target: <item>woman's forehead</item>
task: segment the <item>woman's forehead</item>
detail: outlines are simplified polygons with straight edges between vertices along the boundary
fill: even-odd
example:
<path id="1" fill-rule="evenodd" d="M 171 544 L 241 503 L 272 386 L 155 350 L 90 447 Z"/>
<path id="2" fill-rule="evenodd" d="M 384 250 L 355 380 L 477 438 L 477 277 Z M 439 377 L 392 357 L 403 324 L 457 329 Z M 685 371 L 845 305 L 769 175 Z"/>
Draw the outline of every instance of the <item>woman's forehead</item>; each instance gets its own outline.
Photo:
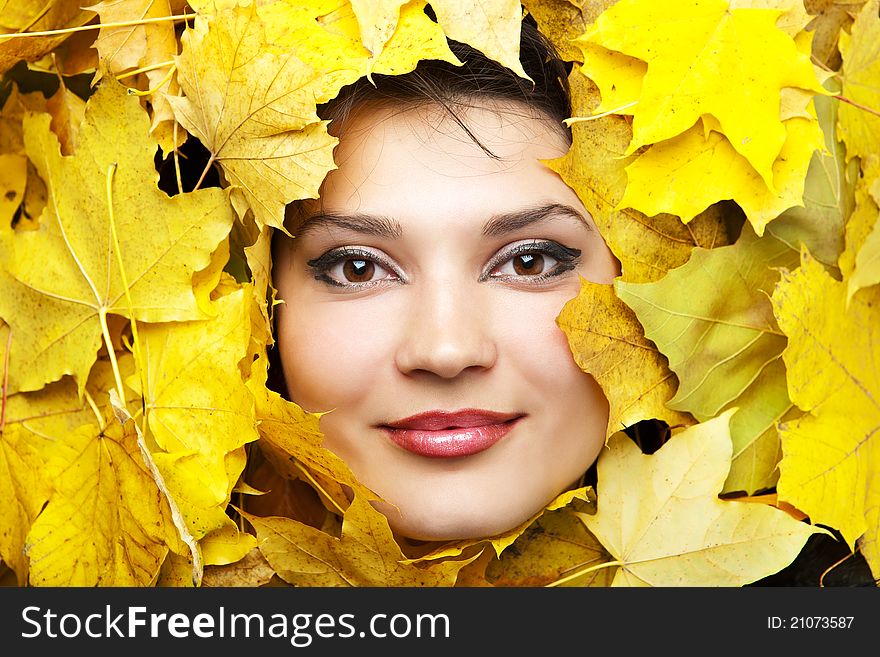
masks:
<path id="1" fill-rule="evenodd" d="M 342 168 L 353 158 L 360 167 L 383 158 L 390 159 L 407 153 L 423 162 L 434 163 L 447 175 L 468 175 L 467 168 L 489 172 L 515 165 L 529 147 L 558 152 L 567 150 L 569 145 L 563 127 L 554 125 L 549 117 L 529 106 L 513 101 L 490 99 L 483 101 L 462 102 L 452 106 L 427 103 L 402 108 L 383 105 L 367 105 L 348 116 L 343 125 L 329 128 L 341 140 L 334 153 L 335 162 Z M 442 168 L 445 163 L 449 165 L 448 170 Z"/>
<path id="2" fill-rule="evenodd" d="M 349 119 L 334 155 L 338 168 L 328 174 L 321 189 L 320 209 L 369 212 L 376 214 L 394 213 L 397 207 L 408 211 L 414 203 L 427 212 L 428 205 L 450 209 L 473 202 L 496 203 L 503 198 L 531 200 L 537 195 L 565 194 L 568 188 L 541 160 L 563 156 L 569 147 L 566 138 L 544 118 L 531 115 L 512 103 L 508 107 L 486 106 L 469 107 L 459 115 L 463 126 L 438 107 L 420 107 L 402 111 L 391 108 L 373 108 Z"/>

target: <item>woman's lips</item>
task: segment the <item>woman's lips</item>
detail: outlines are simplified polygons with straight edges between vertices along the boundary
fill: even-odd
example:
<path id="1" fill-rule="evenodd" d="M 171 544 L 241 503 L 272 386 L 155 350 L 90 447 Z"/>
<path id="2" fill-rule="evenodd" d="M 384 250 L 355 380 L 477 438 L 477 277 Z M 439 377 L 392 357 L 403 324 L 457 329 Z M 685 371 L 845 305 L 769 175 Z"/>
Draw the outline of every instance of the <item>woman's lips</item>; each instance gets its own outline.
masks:
<path id="1" fill-rule="evenodd" d="M 443 411 L 431 411 L 415 415 L 381 426 L 395 443 L 410 452 L 427 457 L 455 457 L 472 455 L 487 449 L 503 438 L 523 415 L 504 413 L 475 409 L 467 409 L 453 412 Z"/>

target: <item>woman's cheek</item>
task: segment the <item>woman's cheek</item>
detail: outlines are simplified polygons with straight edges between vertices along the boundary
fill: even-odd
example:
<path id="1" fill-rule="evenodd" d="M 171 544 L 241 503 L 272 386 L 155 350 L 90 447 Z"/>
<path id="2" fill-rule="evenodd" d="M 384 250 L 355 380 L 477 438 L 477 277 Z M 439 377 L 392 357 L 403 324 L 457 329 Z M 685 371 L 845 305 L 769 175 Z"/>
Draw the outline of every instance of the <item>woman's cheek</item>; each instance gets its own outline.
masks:
<path id="1" fill-rule="evenodd" d="M 372 311 L 362 303 L 337 301 L 327 304 L 315 304 L 308 316 L 288 317 L 282 325 L 291 327 L 280 337 L 285 375 L 292 400 L 312 412 L 321 412 L 355 403 L 377 385 L 380 373 L 386 370 L 390 359 L 389 340 L 391 327 L 387 326 L 387 314 Z"/>

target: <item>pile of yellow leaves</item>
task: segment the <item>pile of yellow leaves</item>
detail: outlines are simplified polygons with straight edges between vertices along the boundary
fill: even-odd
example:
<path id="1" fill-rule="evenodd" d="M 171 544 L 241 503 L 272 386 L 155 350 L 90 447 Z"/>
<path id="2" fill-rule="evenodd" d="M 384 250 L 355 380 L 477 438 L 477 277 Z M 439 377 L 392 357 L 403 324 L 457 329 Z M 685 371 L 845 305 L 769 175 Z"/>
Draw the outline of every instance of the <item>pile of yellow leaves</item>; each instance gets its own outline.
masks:
<path id="1" fill-rule="evenodd" d="M 785 569 L 815 534 L 837 534 L 880 577 L 880 201 L 880 0 L 526 0 L 107 0 L 82 8 L 77 0 L 0 0 L 0 371 L 3 375 L 0 426 L 0 579 L 21 586 L 256 586 L 742 586 Z M 291 201 L 316 197 L 337 143 L 316 108 L 362 76 L 409 73 L 423 58 L 458 62 L 446 38 L 466 42 L 519 74 L 519 29 L 524 14 L 531 15 L 572 66 L 574 144 L 566 156 L 547 162 L 579 195 L 623 269 L 613 285 L 584 284 L 557 319 L 581 368 L 595 377 L 611 402 L 606 446 L 597 464 L 597 485 L 566 491 L 520 528 L 485 539 L 416 545 L 395 536 L 347 465 L 323 447 L 318 418 L 267 388 L 267 348 L 273 344 L 270 240 Z M 310 504 L 285 517 L 256 515 L 248 501 L 263 495 L 246 478 L 255 447 Z M 648 455 L 622 430 L 654 420 L 671 429 L 661 448 Z M 196 140 L 207 151 L 206 160 L 186 186 L 183 145 Z M 159 188 L 158 162 L 171 163 L 178 184 L 173 196 Z"/>

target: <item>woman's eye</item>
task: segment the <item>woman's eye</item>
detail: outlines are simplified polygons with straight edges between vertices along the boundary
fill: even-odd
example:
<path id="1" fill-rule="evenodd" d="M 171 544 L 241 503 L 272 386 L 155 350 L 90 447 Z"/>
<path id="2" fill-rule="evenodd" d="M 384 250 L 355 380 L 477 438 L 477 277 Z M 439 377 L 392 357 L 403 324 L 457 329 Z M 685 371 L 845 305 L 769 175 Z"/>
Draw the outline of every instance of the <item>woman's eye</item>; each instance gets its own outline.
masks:
<path id="1" fill-rule="evenodd" d="M 548 254 L 536 252 L 528 252 L 515 255 L 493 269 L 492 276 L 515 276 L 524 277 L 541 275 L 553 270 L 558 263 L 556 259 Z"/>
<path id="2" fill-rule="evenodd" d="M 327 275 L 340 283 L 366 283 L 386 279 L 395 278 L 395 276 L 381 265 L 372 260 L 358 257 L 359 258 L 348 258 L 337 263 L 327 271 Z"/>
<path id="3" fill-rule="evenodd" d="M 529 240 L 511 244 L 500 250 L 491 260 L 480 280 L 494 279 L 516 281 L 537 284 L 546 282 L 569 271 L 574 270 L 580 261 L 581 250 L 567 247 L 553 240 Z"/>

